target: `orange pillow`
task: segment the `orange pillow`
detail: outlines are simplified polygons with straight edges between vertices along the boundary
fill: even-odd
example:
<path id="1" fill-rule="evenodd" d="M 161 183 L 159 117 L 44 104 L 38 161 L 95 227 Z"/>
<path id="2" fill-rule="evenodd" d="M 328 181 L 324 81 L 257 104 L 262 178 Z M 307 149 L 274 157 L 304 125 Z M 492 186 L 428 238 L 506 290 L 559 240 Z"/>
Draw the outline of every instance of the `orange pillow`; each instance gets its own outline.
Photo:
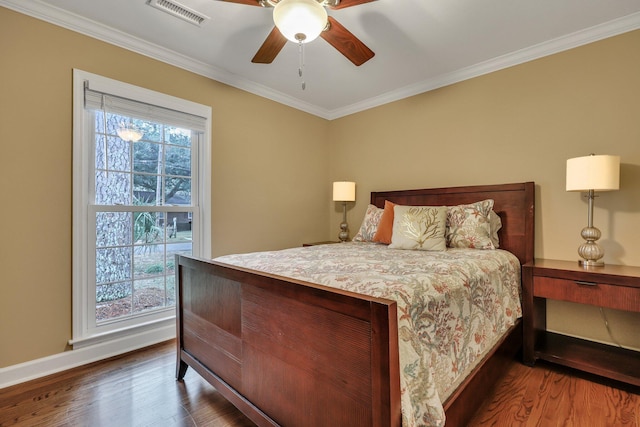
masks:
<path id="1" fill-rule="evenodd" d="M 390 244 L 391 242 L 393 228 L 394 216 L 394 208 L 395 204 L 387 200 L 385 200 L 384 210 L 380 219 L 377 230 L 372 240 L 379 243 Z"/>

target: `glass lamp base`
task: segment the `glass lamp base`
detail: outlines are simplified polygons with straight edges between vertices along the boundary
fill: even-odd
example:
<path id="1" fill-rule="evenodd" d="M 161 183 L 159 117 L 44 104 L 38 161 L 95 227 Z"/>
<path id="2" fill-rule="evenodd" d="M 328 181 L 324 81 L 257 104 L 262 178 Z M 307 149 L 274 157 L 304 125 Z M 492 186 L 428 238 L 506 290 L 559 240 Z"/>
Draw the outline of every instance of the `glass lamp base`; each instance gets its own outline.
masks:
<path id="1" fill-rule="evenodd" d="M 342 222 L 340 225 L 341 230 L 338 236 L 341 243 L 342 242 L 346 242 L 348 239 L 349 234 L 348 231 L 348 226 L 346 222 Z"/>
<path id="2" fill-rule="evenodd" d="M 589 226 L 582 229 L 581 235 L 585 241 L 578 249 L 578 255 L 582 258 L 579 262 L 580 265 L 584 267 L 600 267 L 604 266 L 604 262 L 600 260 L 605 255 L 604 249 L 599 246 L 597 242 L 601 235 L 600 231 L 595 227 Z"/>
<path id="3" fill-rule="evenodd" d="M 586 268 L 591 267 L 602 267 L 606 264 L 602 261 L 586 260 L 579 260 L 579 265 Z"/>

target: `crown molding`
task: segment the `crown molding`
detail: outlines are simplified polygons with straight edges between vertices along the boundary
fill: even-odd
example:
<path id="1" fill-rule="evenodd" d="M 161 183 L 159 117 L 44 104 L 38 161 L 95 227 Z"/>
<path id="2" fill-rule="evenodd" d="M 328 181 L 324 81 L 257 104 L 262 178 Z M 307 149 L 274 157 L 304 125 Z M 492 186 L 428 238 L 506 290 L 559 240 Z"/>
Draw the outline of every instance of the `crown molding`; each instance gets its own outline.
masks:
<path id="1" fill-rule="evenodd" d="M 327 119 L 331 112 L 308 103 L 304 102 L 224 70 L 194 59 L 174 51 L 146 41 L 95 21 L 79 16 L 38 0 L 0 0 L 0 5 L 12 10 L 99 40 L 203 76 L 291 107 Z"/>
<path id="2" fill-rule="evenodd" d="M 557 53 L 640 28 L 640 13 L 636 13 L 576 32 L 458 70 L 397 89 L 338 109 L 328 110 L 292 97 L 224 70 L 186 56 L 174 51 L 129 35 L 123 32 L 36 0 L 0 0 L 0 5 L 24 14 L 143 55 L 197 74 L 328 120 L 332 120 L 416 95 L 459 82 Z"/>
<path id="3" fill-rule="evenodd" d="M 400 88 L 346 107 L 331 111 L 328 120 L 335 119 L 423 93 L 466 80 L 477 77 L 574 48 L 631 31 L 640 29 L 640 13 L 635 13 L 630 15 L 579 31 L 501 56 L 420 82 Z"/>

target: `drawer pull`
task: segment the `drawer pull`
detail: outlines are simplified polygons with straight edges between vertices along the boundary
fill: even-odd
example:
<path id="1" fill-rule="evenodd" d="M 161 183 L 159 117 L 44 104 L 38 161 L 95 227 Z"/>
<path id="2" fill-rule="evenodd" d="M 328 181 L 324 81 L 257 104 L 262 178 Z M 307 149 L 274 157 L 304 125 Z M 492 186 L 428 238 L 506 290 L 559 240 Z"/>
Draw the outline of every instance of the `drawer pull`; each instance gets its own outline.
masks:
<path id="1" fill-rule="evenodd" d="M 597 283 L 593 282 L 583 281 L 574 281 L 577 285 L 586 286 L 597 286 Z"/>

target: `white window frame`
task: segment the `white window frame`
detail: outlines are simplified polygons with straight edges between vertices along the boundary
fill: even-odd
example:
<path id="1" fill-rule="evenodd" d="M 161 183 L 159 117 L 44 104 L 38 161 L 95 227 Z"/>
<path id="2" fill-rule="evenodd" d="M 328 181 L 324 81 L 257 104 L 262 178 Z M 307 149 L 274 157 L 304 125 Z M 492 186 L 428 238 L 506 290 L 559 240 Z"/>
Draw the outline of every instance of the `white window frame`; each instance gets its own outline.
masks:
<path id="1" fill-rule="evenodd" d="M 72 257 L 73 261 L 72 278 L 72 338 L 69 343 L 74 349 L 168 327 L 175 333 L 175 310 L 164 310 L 134 317 L 120 322 L 110 322 L 104 325 L 95 325 L 95 294 L 89 287 L 96 282 L 90 278 L 92 261 L 95 257 L 95 211 L 91 206 L 94 190 L 91 186 L 94 181 L 93 172 L 95 163 L 93 133 L 94 125 L 84 107 L 84 90 L 86 83 L 93 90 L 206 118 L 206 129 L 197 146 L 198 157 L 193 165 L 192 178 L 197 184 L 192 195 L 194 223 L 200 224 L 194 228 L 192 255 L 207 258 L 211 257 L 211 218 L 210 214 L 211 198 L 211 107 L 114 80 L 80 70 L 74 69 L 73 74 L 73 218 Z"/>

